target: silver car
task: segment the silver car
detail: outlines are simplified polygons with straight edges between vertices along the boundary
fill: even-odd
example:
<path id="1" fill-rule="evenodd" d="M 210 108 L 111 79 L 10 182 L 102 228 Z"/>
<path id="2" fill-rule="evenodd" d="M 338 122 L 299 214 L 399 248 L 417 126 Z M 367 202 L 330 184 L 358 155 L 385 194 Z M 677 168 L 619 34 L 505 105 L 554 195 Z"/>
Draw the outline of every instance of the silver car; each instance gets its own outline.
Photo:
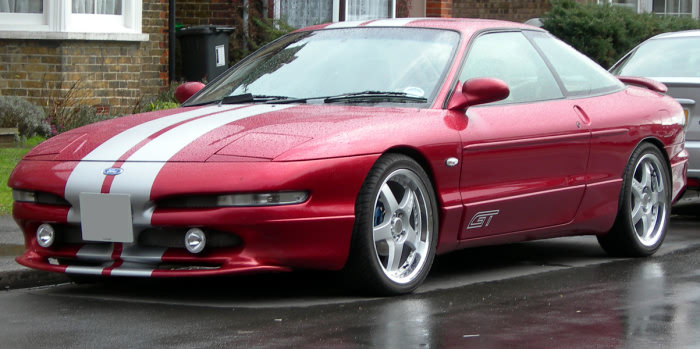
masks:
<path id="1" fill-rule="evenodd" d="M 700 115 L 695 113 L 696 101 L 700 103 L 700 30 L 693 30 L 661 34 L 648 39 L 628 53 L 609 70 L 612 74 L 622 76 L 632 76 L 650 78 L 663 83 L 668 87 L 667 94 L 673 97 L 683 106 L 686 117 L 686 141 L 685 148 L 689 151 L 688 189 L 700 189 Z"/>

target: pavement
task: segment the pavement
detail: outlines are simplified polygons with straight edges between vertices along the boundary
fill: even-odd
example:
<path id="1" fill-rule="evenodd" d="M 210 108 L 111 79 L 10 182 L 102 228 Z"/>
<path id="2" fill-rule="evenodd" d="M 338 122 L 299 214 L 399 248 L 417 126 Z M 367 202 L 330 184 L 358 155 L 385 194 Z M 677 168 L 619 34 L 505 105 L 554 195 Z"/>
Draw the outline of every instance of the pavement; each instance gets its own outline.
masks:
<path id="1" fill-rule="evenodd" d="M 17 264 L 14 258 L 24 253 L 24 238 L 18 226 L 10 215 L 0 215 L 0 290 L 35 287 L 65 283 L 69 283 L 70 279 L 64 274 L 41 271 L 28 268 Z M 696 212 L 700 204 L 700 192 L 694 191 L 689 191 L 684 196 L 673 208 L 673 214 L 700 216 Z M 675 242 L 671 235 L 665 242 L 659 254 L 672 252 L 692 247 L 685 241 Z M 694 224 L 686 229 L 692 230 L 692 236 L 696 233 L 698 227 Z"/>

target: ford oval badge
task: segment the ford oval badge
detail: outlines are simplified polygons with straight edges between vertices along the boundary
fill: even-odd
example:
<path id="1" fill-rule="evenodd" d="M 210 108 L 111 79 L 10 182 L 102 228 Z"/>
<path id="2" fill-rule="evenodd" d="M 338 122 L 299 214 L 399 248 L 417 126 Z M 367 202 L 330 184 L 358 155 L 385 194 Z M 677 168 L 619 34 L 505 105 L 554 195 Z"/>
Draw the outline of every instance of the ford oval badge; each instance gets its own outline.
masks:
<path id="1" fill-rule="evenodd" d="M 112 176 L 121 174 L 123 171 L 123 169 L 121 168 L 108 168 L 103 171 L 104 176 L 105 175 Z"/>

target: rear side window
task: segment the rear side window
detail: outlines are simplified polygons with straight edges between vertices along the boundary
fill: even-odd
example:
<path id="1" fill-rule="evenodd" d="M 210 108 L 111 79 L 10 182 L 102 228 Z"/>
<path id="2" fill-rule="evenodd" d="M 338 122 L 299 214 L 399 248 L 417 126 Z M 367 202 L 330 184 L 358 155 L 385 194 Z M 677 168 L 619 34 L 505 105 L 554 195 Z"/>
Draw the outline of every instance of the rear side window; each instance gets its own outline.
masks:
<path id="1" fill-rule="evenodd" d="M 529 32 L 528 35 L 548 60 L 559 77 L 568 94 L 576 96 L 596 94 L 615 91 L 625 88 L 623 84 L 599 65 L 571 47 L 548 34 L 540 32 Z"/>
<path id="2" fill-rule="evenodd" d="M 477 38 L 471 48 L 460 76 L 460 81 L 464 82 L 473 78 L 485 77 L 501 79 L 508 84 L 510 91 L 509 97 L 505 100 L 493 104 L 518 103 L 562 98 L 563 94 L 551 72 L 544 61 L 532 45 L 521 32 L 502 32 L 485 34 Z"/>

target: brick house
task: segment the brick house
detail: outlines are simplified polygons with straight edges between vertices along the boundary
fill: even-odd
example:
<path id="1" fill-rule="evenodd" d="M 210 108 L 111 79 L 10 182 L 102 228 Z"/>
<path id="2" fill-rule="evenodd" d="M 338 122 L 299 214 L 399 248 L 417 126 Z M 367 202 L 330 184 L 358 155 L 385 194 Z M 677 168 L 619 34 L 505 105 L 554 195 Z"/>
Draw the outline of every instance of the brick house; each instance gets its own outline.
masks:
<path id="1" fill-rule="evenodd" d="M 80 96 L 98 109 L 105 112 L 111 108 L 129 109 L 145 94 L 154 93 L 167 84 L 168 52 L 167 47 L 167 0 L 116 0 L 119 7 L 114 6 L 114 0 L 2 0 L 0 4 L 0 94 L 22 96 L 40 105 L 46 105 L 48 96 L 79 82 Z"/>
<path id="2" fill-rule="evenodd" d="M 0 95 L 16 95 L 24 97 L 40 105 L 46 105 L 49 95 L 59 93 L 77 82 L 81 88 L 81 98 L 100 111 L 127 112 L 144 96 L 154 94 L 169 84 L 169 0 L 0 0 Z M 212 24 L 234 26 L 237 31 L 231 42 L 233 51 L 245 44 L 249 28 L 241 23 L 251 23 L 251 18 L 261 17 L 283 19 L 297 27 L 331 21 L 400 17 L 465 17 L 499 19 L 522 22 L 533 17 L 539 17 L 550 8 L 549 0 L 175 0 L 176 23 L 187 26 Z M 583 1 L 606 1 L 634 8 L 638 11 L 649 11 L 675 15 L 698 16 L 698 0 L 578 0 Z"/>

